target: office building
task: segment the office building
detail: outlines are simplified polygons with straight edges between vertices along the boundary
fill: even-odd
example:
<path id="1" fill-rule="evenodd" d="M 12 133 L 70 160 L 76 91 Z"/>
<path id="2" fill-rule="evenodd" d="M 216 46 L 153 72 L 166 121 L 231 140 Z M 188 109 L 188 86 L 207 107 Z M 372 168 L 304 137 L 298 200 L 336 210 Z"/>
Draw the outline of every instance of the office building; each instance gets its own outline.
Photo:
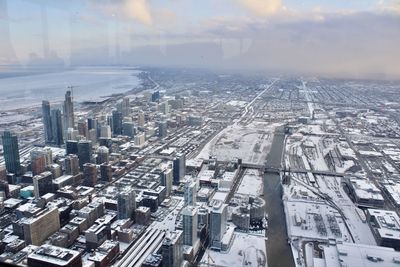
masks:
<path id="1" fill-rule="evenodd" d="M 70 128 L 74 128 L 75 124 L 74 119 L 74 115 L 73 98 L 72 93 L 71 91 L 67 91 L 65 95 L 65 99 L 63 107 L 64 123 L 64 132 L 67 132 L 67 129 Z"/>
<path id="2" fill-rule="evenodd" d="M 151 216 L 151 212 L 150 208 L 142 206 L 139 206 L 135 211 L 135 222 L 138 224 L 142 225 L 146 225 L 150 222 Z"/>
<path id="3" fill-rule="evenodd" d="M 81 136 L 85 136 L 83 137 L 88 138 L 89 134 L 89 130 L 88 125 L 86 120 L 82 120 L 78 122 L 78 134 Z"/>
<path id="4" fill-rule="evenodd" d="M 372 208 L 366 210 L 366 215 L 368 224 L 369 224 L 376 241 L 379 246 L 391 247 L 397 250 L 400 250 L 400 238 L 399 234 L 400 230 L 400 219 L 398 215 L 395 211 L 376 209 L 370 209 Z"/>
<path id="5" fill-rule="evenodd" d="M 36 175 L 40 174 L 45 171 L 46 167 L 46 158 L 44 154 L 40 153 L 35 150 L 34 150 L 30 152 L 31 162 L 31 167 L 32 175 Z"/>
<path id="6" fill-rule="evenodd" d="M 79 141 L 78 144 L 78 154 L 80 169 L 83 170 L 83 165 L 91 162 L 92 152 L 92 145 L 91 141 Z"/>
<path id="7" fill-rule="evenodd" d="M 97 119 L 93 118 L 88 118 L 87 120 L 88 130 L 95 129 L 97 132 L 98 127 L 98 123 Z"/>
<path id="8" fill-rule="evenodd" d="M 95 164 L 89 163 L 85 163 L 83 166 L 84 180 L 84 184 L 87 186 L 93 187 L 96 185 L 97 181 L 97 168 Z"/>
<path id="9" fill-rule="evenodd" d="M 123 131 L 122 124 L 123 118 L 122 113 L 117 111 L 118 110 L 114 110 L 112 113 L 112 129 L 113 135 L 122 135 L 122 129 Z"/>
<path id="10" fill-rule="evenodd" d="M 197 186 L 196 182 L 192 180 L 190 180 L 186 182 L 184 188 L 184 202 L 186 206 L 195 206 L 196 204 Z"/>
<path id="11" fill-rule="evenodd" d="M 4 155 L 5 163 L 7 171 L 16 175 L 20 175 L 21 174 L 21 170 L 20 157 L 19 152 L 18 139 L 16 135 L 6 130 L 3 134 L 2 139 Z"/>
<path id="12" fill-rule="evenodd" d="M 100 132 L 100 137 L 103 138 L 111 138 L 111 127 L 108 125 L 103 125 L 102 127 L 101 125 Z"/>
<path id="13" fill-rule="evenodd" d="M 126 136 L 133 138 L 134 136 L 135 131 L 133 122 L 123 122 L 123 126 L 122 124 L 123 130 L 123 135 Z"/>
<path id="14" fill-rule="evenodd" d="M 210 212 L 210 243 L 211 247 L 218 249 L 222 248 L 221 247 L 221 241 L 225 232 L 226 232 L 227 222 L 227 205 L 223 203 L 224 202 L 218 200 L 214 200 L 212 204 L 212 208 Z"/>
<path id="15" fill-rule="evenodd" d="M 129 219 L 133 217 L 136 206 L 136 195 L 134 189 L 130 187 L 126 187 L 124 188 L 118 192 L 117 198 L 118 214 L 118 219 Z"/>
<path id="16" fill-rule="evenodd" d="M 100 224 L 96 222 L 96 223 L 91 226 L 85 233 L 86 244 L 86 248 L 89 250 L 95 249 L 102 245 L 107 239 L 111 234 L 110 228 L 108 226 L 104 224 Z"/>
<path id="17" fill-rule="evenodd" d="M 41 246 L 36 250 L 32 253 L 28 255 L 27 262 L 28 266 L 33 267 L 82 267 L 82 262 L 81 253 L 78 251 L 45 244 Z"/>
<path id="18" fill-rule="evenodd" d="M 66 154 L 77 154 L 78 152 L 78 141 L 72 140 L 68 140 L 66 143 Z"/>
<path id="19" fill-rule="evenodd" d="M 158 135 L 161 139 L 166 137 L 167 135 L 167 123 L 166 121 L 162 121 L 158 123 L 158 134 L 160 135 Z"/>
<path id="20" fill-rule="evenodd" d="M 102 181 L 110 182 L 112 179 L 112 175 L 113 173 L 111 164 L 104 163 L 100 165 L 100 177 Z"/>
<path id="21" fill-rule="evenodd" d="M 65 173 L 68 175 L 77 175 L 79 172 L 79 160 L 77 155 L 72 154 L 65 157 Z"/>
<path id="22" fill-rule="evenodd" d="M 93 143 L 97 143 L 98 134 L 96 129 L 91 129 L 88 131 L 88 135 L 87 140 L 91 141 Z"/>
<path id="23" fill-rule="evenodd" d="M 156 91 L 152 93 L 151 97 L 151 101 L 154 102 L 159 102 L 160 98 L 160 92 L 158 91 Z"/>
<path id="24" fill-rule="evenodd" d="M 103 244 L 98 247 L 95 252 L 92 253 L 88 258 L 89 261 L 93 261 L 95 267 L 105 267 L 112 266 L 112 263 L 118 255 L 120 251 L 119 244 L 119 242 L 117 241 L 106 240 Z"/>
<path id="25" fill-rule="evenodd" d="M 0 165 L 0 181 L 7 181 L 7 171 L 5 166 L 4 165 Z"/>
<path id="26" fill-rule="evenodd" d="M 183 224 L 183 244 L 186 245 L 190 246 L 194 246 L 198 239 L 197 234 L 198 215 L 198 211 L 196 207 L 194 206 L 185 206 L 181 212 Z"/>
<path id="27" fill-rule="evenodd" d="M 166 191 L 166 195 L 168 198 L 171 194 L 172 188 L 173 177 L 173 173 L 171 169 L 167 169 L 163 171 L 160 174 L 161 181 L 161 185 L 165 187 Z"/>
<path id="28" fill-rule="evenodd" d="M 23 228 L 23 232 L 25 241 L 29 244 L 40 246 L 49 236 L 53 234 L 60 229 L 60 221 L 59 212 L 58 208 L 46 208 L 38 213 L 33 217 L 19 219 Z"/>
<path id="29" fill-rule="evenodd" d="M 177 154 L 174 160 L 173 161 L 173 182 L 176 186 L 177 185 L 179 184 L 181 179 L 185 176 L 186 162 L 185 158 L 185 154 Z"/>
<path id="30" fill-rule="evenodd" d="M 52 127 L 53 143 L 54 144 L 58 146 L 60 146 L 64 143 L 63 140 L 64 140 L 63 136 L 64 136 L 63 132 L 62 115 L 60 110 L 58 109 L 54 109 L 52 110 L 51 111 L 51 123 Z"/>
<path id="31" fill-rule="evenodd" d="M 48 147 L 43 147 L 45 148 L 35 148 L 35 149 L 31 151 L 30 156 L 31 154 L 31 159 L 35 157 L 39 157 L 43 155 L 45 158 L 45 166 L 48 167 L 53 164 L 52 149 Z"/>
<path id="32" fill-rule="evenodd" d="M 168 115 L 170 111 L 170 104 L 169 106 L 168 101 L 163 101 L 165 102 L 161 103 L 161 111 L 164 115 Z"/>
<path id="33" fill-rule="evenodd" d="M 145 123 L 145 115 L 141 110 L 138 114 L 138 120 L 137 118 L 138 124 L 139 127 L 144 127 Z"/>
<path id="34" fill-rule="evenodd" d="M 97 164 L 108 163 L 109 161 L 109 150 L 108 148 L 104 146 L 100 146 L 97 150 L 97 158 L 96 160 Z"/>
<path id="35" fill-rule="evenodd" d="M 67 130 L 67 134 L 65 139 L 68 140 L 78 140 L 78 136 L 79 134 L 78 130 L 76 130 L 72 128 L 68 128 Z"/>
<path id="36" fill-rule="evenodd" d="M 44 131 L 45 143 L 51 143 L 53 140 L 51 118 L 50 105 L 49 101 L 43 101 L 42 104 L 42 120 L 44 128 Z"/>
<path id="37" fill-rule="evenodd" d="M 38 199 L 42 196 L 53 191 L 52 184 L 53 176 L 51 172 L 47 171 L 37 175 L 36 175 L 32 178 L 34 187 L 34 194 L 36 199 Z"/>
<path id="38" fill-rule="evenodd" d="M 163 259 L 162 262 L 163 262 L 162 266 L 165 267 L 180 267 L 182 263 L 183 259 L 183 236 L 182 231 L 178 230 L 175 231 L 166 233 L 166 236 L 162 244 L 161 251 Z"/>
<path id="39" fill-rule="evenodd" d="M 134 141 L 135 145 L 140 147 L 144 145 L 145 141 L 145 137 L 144 133 L 139 133 L 141 134 L 138 134 L 135 136 Z"/>
<path id="40" fill-rule="evenodd" d="M 124 97 L 120 103 L 118 103 L 118 111 L 121 112 L 121 113 L 123 117 L 127 117 L 130 116 L 130 101 L 128 97 Z"/>

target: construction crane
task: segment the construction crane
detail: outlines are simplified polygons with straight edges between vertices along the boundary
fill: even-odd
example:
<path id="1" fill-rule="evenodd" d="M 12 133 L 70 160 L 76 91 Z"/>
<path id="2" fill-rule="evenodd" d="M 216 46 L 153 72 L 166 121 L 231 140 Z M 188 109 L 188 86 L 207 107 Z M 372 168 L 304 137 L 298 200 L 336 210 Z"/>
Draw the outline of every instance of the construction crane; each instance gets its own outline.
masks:
<path id="1" fill-rule="evenodd" d="M 71 91 L 71 96 L 73 101 L 73 95 L 74 95 L 73 93 L 73 89 L 78 87 L 80 86 L 75 86 L 69 85 L 71 86 L 67 86 L 67 89 Z"/>

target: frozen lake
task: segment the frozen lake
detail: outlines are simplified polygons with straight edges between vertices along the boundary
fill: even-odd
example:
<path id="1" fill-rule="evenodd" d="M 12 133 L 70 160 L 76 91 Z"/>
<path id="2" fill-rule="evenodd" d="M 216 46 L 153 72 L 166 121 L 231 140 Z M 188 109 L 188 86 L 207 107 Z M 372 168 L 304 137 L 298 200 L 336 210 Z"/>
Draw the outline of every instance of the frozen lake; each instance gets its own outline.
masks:
<path id="1" fill-rule="evenodd" d="M 59 102 L 63 100 L 65 92 L 68 86 L 74 86 L 74 100 L 77 101 L 95 100 L 108 95 L 125 92 L 138 86 L 140 81 L 137 76 L 141 71 L 136 69 L 125 67 L 81 67 L 71 70 L 62 72 L 5 78 L 0 78 L 0 111 L 24 107 L 36 106 L 40 104 L 42 100 L 48 100 L 52 102 Z"/>

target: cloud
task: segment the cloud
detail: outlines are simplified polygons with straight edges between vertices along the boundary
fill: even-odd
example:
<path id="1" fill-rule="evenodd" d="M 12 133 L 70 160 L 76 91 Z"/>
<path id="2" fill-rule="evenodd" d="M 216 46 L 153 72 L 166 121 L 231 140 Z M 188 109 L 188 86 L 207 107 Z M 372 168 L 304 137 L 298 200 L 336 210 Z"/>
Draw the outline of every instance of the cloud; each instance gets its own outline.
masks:
<path id="1" fill-rule="evenodd" d="M 249 11 L 254 14 L 258 16 L 264 16 L 273 15 L 277 13 L 283 9 L 283 5 L 282 0 L 237 0 L 239 4 L 240 4 Z"/>
<path id="2" fill-rule="evenodd" d="M 153 25 L 153 9 L 151 5 L 149 0 L 114 0 L 110 1 L 106 0 L 89 0 L 93 8 L 101 11 L 104 15 L 118 19 L 125 20 L 134 20 L 145 25 Z"/>
<path id="3" fill-rule="evenodd" d="M 129 17 L 134 19 L 146 25 L 152 25 L 153 21 L 151 10 L 148 0 L 127 0 L 124 5 L 125 11 L 128 16 Z"/>

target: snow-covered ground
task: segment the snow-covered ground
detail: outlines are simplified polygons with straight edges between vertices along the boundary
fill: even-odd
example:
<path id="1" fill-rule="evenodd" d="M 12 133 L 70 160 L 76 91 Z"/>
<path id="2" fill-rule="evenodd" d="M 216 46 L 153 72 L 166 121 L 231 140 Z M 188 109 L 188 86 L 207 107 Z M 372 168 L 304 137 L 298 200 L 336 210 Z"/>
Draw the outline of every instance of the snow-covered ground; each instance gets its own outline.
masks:
<path id="1" fill-rule="evenodd" d="M 226 253 L 209 250 L 205 253 L 199 265 L 200 266 L 208 266 L 240 267 L 244 266 L 249 267 L 262 267 L 267 266 L 267 259 L 265 243 L 265 238 L 251 235 L 244 233 L 234 232 L 233 242 L 231 248 Z M 208 259 L 210 256 L 210 260 Z"/>
<path id="2" fill-rule="evenodd" d="M 262 164 L 269 152 L 273 137 L 274 130 L 279 125 L 261 122 L 252 122 L 251 124 L 247 125 L 234 124 L 229 126 L 218 134 L 205 146 L 196 158 L 199 159 L 207 159 L 211 156 L 215 156 L 218 160 L 225 161 L 229 161 L 235 158 L 242 158 L 243 162 L 247 163 Z"/>
<path id="3" fill-rule="evenodd" d="M 241 182 L 238 188 L 237 193 L 242 194 L 260 196 L 258 195 L 262 195 L 263 187 L 263 182 L 262 177 L 259 172 L 259 170 L 253 169 L 247 169 L 245 172 Z"/>

